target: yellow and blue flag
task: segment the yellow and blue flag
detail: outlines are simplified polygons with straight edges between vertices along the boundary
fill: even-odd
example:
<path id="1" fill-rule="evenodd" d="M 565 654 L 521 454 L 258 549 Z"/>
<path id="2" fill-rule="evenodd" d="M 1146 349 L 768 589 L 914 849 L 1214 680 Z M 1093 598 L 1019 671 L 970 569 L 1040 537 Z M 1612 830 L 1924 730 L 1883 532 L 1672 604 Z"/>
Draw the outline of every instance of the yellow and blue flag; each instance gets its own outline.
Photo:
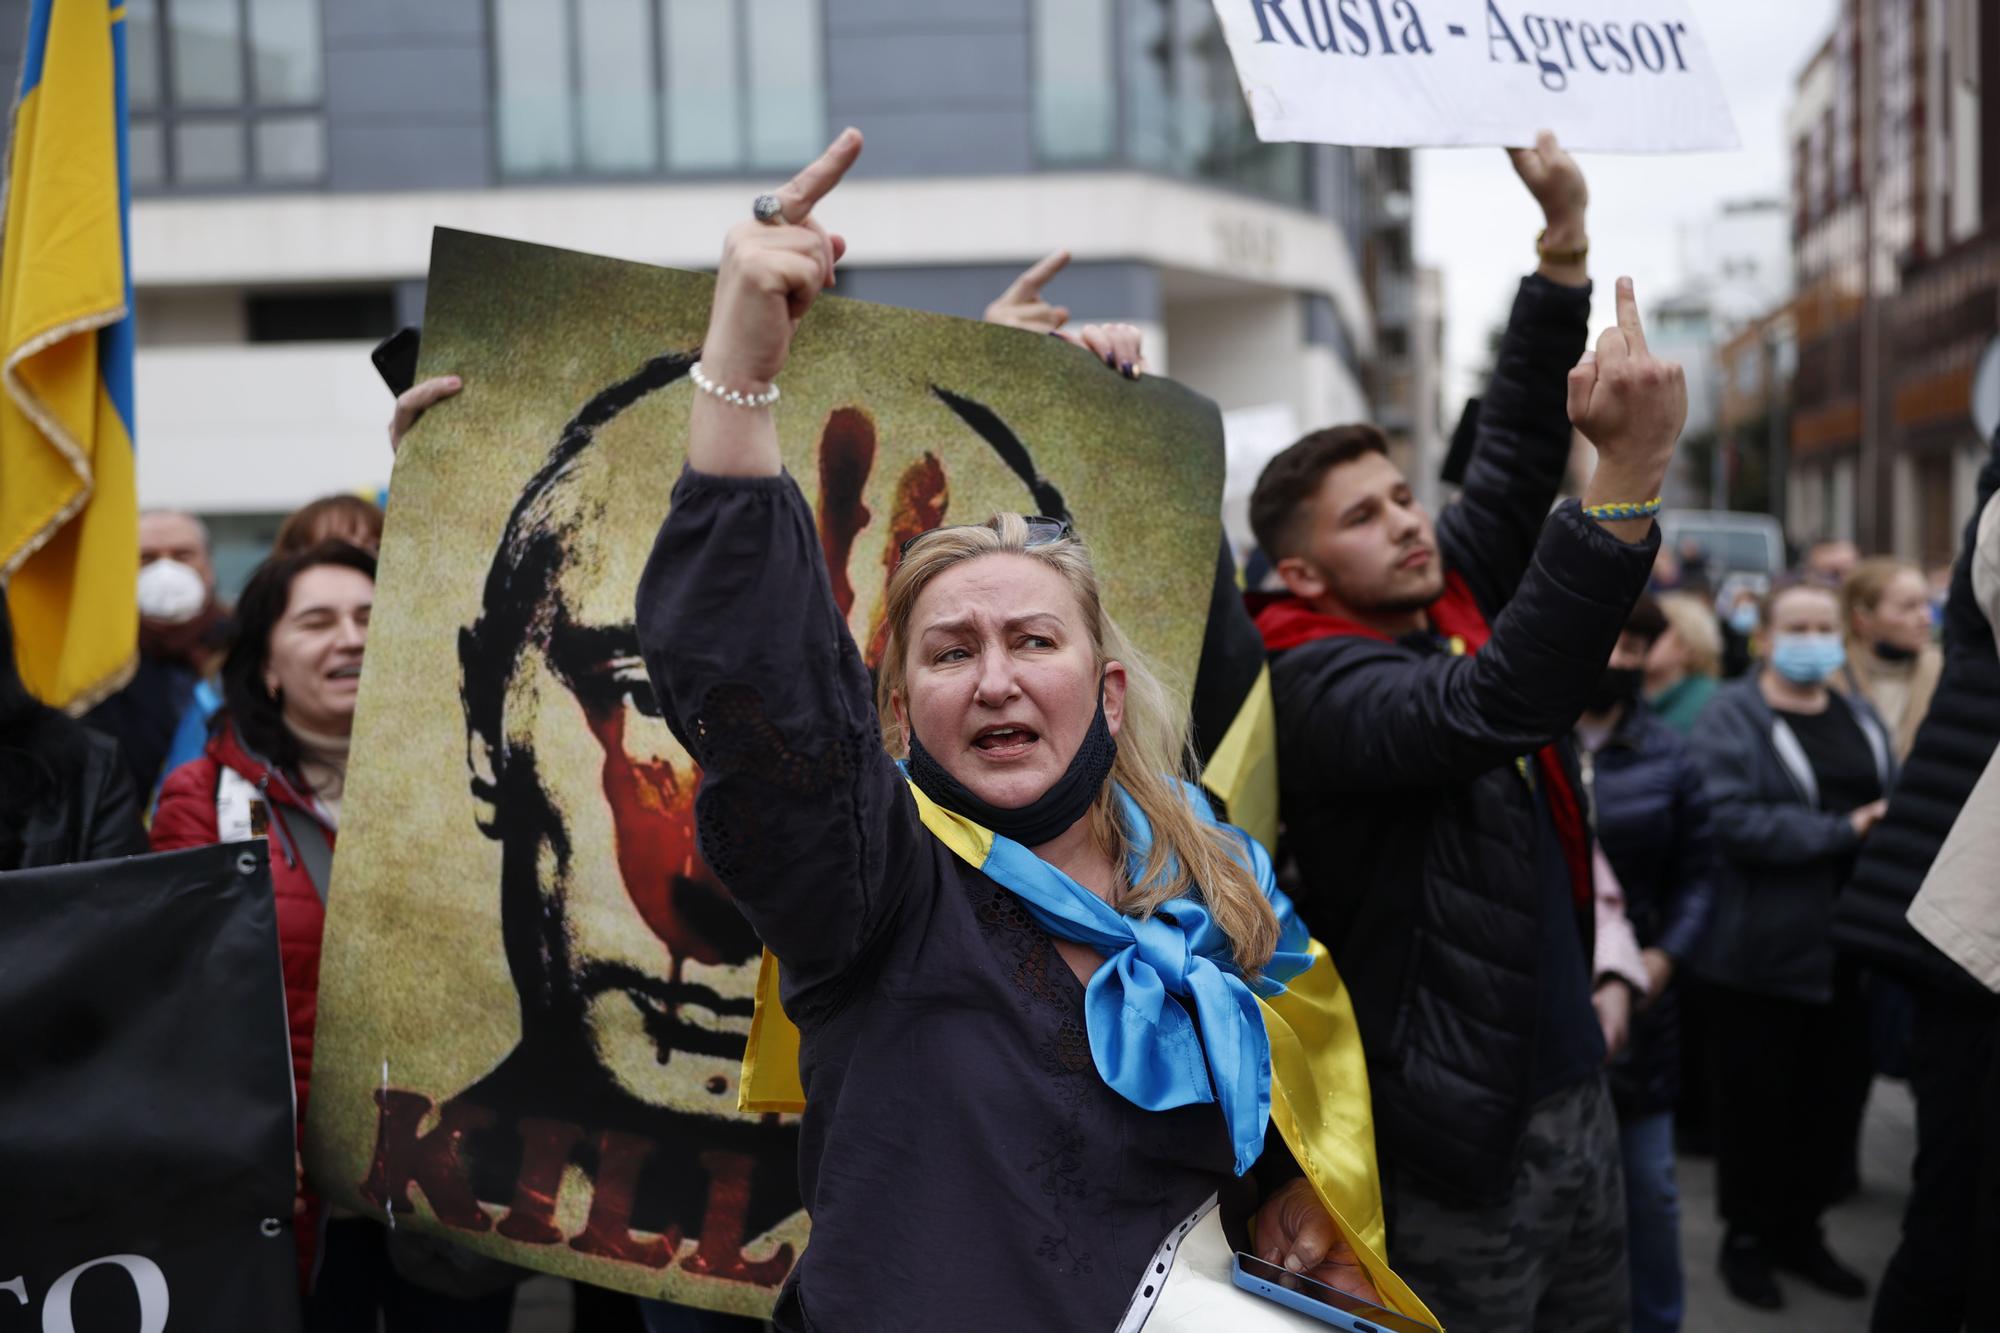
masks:
<path id="1" fill-rule="evenodd" d="M 33 0 L 9 148 L 4 234 L 0 235 L 0 557 L 23 680 L 43 700 L 78 712 L 117 689 L 129 676 L 136 654 L 137 511 L 133 423 L 133 321 L 131 317 L 124 0 Z"/>

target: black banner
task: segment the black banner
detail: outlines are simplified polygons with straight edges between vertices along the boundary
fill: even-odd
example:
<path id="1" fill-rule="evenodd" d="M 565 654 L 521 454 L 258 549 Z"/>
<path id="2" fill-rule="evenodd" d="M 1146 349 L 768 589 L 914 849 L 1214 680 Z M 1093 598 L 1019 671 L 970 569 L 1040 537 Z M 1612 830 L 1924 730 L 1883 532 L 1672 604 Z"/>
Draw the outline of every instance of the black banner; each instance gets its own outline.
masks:
<path id="1" fill-rule="evenodd" d="M 0 1333 L 160 1333 L 223 1329 L 283 1333 L 298 1328 L 298 1272 L 292 1225 L 294 1114 L 286 1017 L 266 847 L 261 841 L 0 875 Z"/>

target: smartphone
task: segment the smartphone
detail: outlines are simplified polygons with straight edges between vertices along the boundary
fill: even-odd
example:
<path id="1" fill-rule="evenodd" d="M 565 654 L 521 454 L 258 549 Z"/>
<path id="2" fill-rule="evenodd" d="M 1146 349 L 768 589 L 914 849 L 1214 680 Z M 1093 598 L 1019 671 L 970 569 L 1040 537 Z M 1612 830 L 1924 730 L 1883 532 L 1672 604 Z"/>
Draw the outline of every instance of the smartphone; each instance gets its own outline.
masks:
<path id="1" fill-rule="evenodd" d="M 1350 1333 L 1440 1333 L 1433 1325 L 1381 1307 L 1300 1274 L 1296 1274 L 1238 1250 L 1234 1257 L 1233 1280 L 1236 1286 Z"/>
<path id="2" fill-rule="evenodd" d="M 393 395 L 399 396 L 414 385 L 420 344 L 420 333 L 417 328 L 406 326 L 379 342 L 371 352 L 371 358 L 379 374 Z"/>

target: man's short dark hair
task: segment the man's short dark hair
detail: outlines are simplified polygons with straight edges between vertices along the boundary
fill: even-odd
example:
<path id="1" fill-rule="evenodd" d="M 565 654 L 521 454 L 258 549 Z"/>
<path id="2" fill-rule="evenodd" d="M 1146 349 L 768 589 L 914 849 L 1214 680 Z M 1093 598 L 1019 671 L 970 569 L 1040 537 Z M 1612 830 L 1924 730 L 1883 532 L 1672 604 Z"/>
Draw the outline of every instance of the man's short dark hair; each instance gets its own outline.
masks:
<path id="1" fill-rule="evenodd" d="M 1305 506 L 1317 493 L 1328 470 L 1370 453 L 1389 455 L 1388 440 L 1378 427 L 1365 422 L 1323 428 L 1308 434 L 1271 459 L 1261 473 L 1250 500 L 1249 518 L 1259 546 L 1273 562 L 1298 553 L 1305 529 Z"/>
<path id="2" fill-rule="evenodd" d="M 1649 594 L 1642 594 L 1629 614 L 1625 627 L 1625 632 L 1638 635 L 1650 644 L 1661 638 L 1669 627 L 1666 617 L 1658 602 Z"/>

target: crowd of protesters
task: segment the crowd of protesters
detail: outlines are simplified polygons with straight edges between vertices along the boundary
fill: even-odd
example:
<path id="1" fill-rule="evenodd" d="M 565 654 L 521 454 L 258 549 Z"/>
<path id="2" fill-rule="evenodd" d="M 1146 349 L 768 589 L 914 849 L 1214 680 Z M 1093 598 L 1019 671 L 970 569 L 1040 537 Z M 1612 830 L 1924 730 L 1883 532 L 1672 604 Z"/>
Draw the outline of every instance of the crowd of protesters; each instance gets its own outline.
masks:
<path id="1" fill-rule="evenodd" d="M 2000 1302 L 1977 1262 L 2000 1251 L 2000 659 L 2000 441 L 1943 600 L 1916 566 L 1828 542 L 1773 580 L 1711 566 L 1699 548 L 1664 552 L 1651 515 L 1686 413 L 1680 370 L 1649 352 L 1629 282 L 1617 286 L 1617 324 L 1591 343 L 1585 180 L 1551 138 L 1513 159 L 1547 223 L 1502 341 L 1460 497 L 1429 515 L 1372 425 L 1319 428 L 1269 462 L 1250 503 L 1264 585 L 1250 601 L 1272 667 L 1284 833 L 1272 869 L 1168 781 L 1186 724 L 1148 714 L 1161 696 L 1103 616 L 1081 536 L 1001 519 L 913 546 L 890 588 L 889 657 L 873 689 L 826 602 L 822 555 L 759 402 L 842 248 L 809 215 L 860 150 L 851 132 L 728 243 L 704 362 L 729 395 L 695 394 L 689 463 L 640 597 L 639 634 L 662 706 L 689 733 L 706 692 L 753 675 L 769 706 L 809 725 L 794 750 L 839 753 L 851 718 L 883 713 L 883 737 L 929 800 L 1010 836 L 1111 907 L 1100 921 L 1003 878 L 1080 983 L 1132 947 L 1131 914 L 1196 894 L 1218 923 L 1204 959 L 1241 989 L 1311 933 L 1339 966 L 1367 1058 L 1390 1263 L 1451 1330 L 1674 1330 L 1685 1312 L 1676 1147 L 1714 1152 L 1724 1241 L 1714 1261 L 1733 1297 L 1775 1310 L 1790 1279 L 1875 1305 L 1875 1329 L 2000 1329 Z M 160 850 L 268 836 L 301 1126 L 308 1105 L 320 943 L 384 521 L 374 502 L 343 494 L 297 510 L 231 606 L 219 594 L 207 532 L 194 514 L 155 510 L 140 517 L 140 667 L 129 685 L 76 724 L 27 697 L 0 616 L 0 870 L 127 854 Z M 887 757 L 800 802 L 719 752 L 698 755 L 750 843 L 837 845 L 857 827 L 894 851 L 805 887 L 746 855 L 728 887 L 784 965 L 810 1076 L 802 1180 L 815 1238 L 779 1305 L 779 1327 L 981 1327 L 963 1283 L 930 1292 L 876 1280 L 897 1264 L 944 1272 L 980 1217 L 983 1292 L 1039 1281 L 1010 1210 L 1033 1210 L 950 1122 L 931 1127 L 951 1170 L 897 1170 L 908 1142 L 848 1130 L 854 1117 L 900 1115 L 912 1041 L 889 1000 L 815 1023 L 815 995 L 865 993 L 884 967 L 947 994 L 967 1063 L 955 1095 L 1035 1120 L 1048 1093 L 995 1074 L 1044 1020 L 981 1007 L 978 928 L 936 905 L 997 893 L 990 876 L 936 856 Z M 325 1209 L 306 1181 L 298 1230 L 311 1329 L 505 1330 L 519 1272 L 469 1282 L 394 1246 L 374 1222 Z M 1255 1160 L 1265 1128 L 1240 1119 L 1228 1074 L 1211 1066 L 1213 1120 L 1180 1120 L 1143 1165 L 1160 1178 L 1095 1219 L 1094 1245 L 1117 1274 L 1026 1302 L 1049 1327 L 1109 1327 L 1158 1238 L 1230 1175 L 1222 1129 Z M 1917 1097 L 1918 1153 L 1902 1246 L 1887 1264 L 1828 1246 L 1825 1216 L 1854 1192 L 1863 1105 L 1880 1074 L 1907 1078 Z M 1259 1245 L 1348 1289 L 1376 1294 L 1289 1164 L 1264 1157 Z M 1128 375 L 1144 370 L 1135 329 L 1064 330 L 1039 275 L 988 311 L 999 321 L 1061 332 Z M 579 1287 L 579 1329 L 723 1330 L 754 1325 Z M 1106 1094 L 1076 1119 L 1088 1172 L 1129 1173 L 1134 1099 Z M 1115 792 L 1202 882 L 1140 895 L 1122 879 L 1130 825 Z M 391 441 L 461 385 L 443 378 L 401 397 Z M 1558 496 L 1575 431 L 1600 459 L 1581 499 Z M 1030 658 L 1001 642 L 1018 604 L 1047 610 Z M 855 1177 L 899 1184 L 879 1198 L 820 1186 Z M 703 634 L 716 640 L 698 662 L 667 646 Z M 957 617 L 947 644 L 918 609 Z M 1226 1021 L 1189 990 L 1205 1034 Z"/>

